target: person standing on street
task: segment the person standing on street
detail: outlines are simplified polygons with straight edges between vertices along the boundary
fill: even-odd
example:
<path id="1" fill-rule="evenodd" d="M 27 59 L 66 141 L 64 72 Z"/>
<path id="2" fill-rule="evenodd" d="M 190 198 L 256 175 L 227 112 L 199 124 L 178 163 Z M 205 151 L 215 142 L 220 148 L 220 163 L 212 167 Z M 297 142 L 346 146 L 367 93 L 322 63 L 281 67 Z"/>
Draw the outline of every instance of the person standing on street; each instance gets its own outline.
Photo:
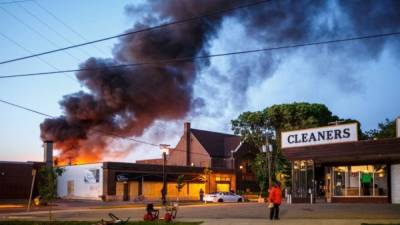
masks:
<path id="1" fill-rule="evenodd" d="M 200 201 L 203 202 L 204 200 L 204 193 L 203 189 L 200 189 L 199 196 L 200 194 Z"/>
<path id="2" fill-rule="evenodd" d="M 276 181 L 274 185 L 270 190 L 268 199 L 270 211 L 270 220 L 276 219 L 274 220 L 279 220 L 279 207 L 282 201 L 282 192 L 280 188 L 280 183 Z"/>

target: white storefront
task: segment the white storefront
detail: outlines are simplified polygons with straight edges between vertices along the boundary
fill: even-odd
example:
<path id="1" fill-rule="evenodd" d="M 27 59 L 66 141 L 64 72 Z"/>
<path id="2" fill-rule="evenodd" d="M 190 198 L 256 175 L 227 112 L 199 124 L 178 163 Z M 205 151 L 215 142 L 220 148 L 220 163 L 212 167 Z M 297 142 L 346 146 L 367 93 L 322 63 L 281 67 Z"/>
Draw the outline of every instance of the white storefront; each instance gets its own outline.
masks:
<path id="1" fill-rule="evenodd" d="M 61 167 L 65 170 L 62 175 L 58 177 L 57 182 L 57 192 L 58 196 L 62 198 L 81 199 L 87 199 L 100 200 L 103 192 L 103 176 L 102 163 L 95 163 L 93 164 L 86 164 L 67 166 Z"/>
<path id="2" fill-rule="evenodd" d="M 286 158 L 292 162 L 292 184 L 291 191 L 293 203 L 318 202 L 347 203 L 389 203 L 400 204 L 400 119 L 396 119 L 396 125 L 397 137 L 373 140 L 358 140 L 358 127 L 356 123 L 282 132 L 281 137 L 282 152 Z"/>

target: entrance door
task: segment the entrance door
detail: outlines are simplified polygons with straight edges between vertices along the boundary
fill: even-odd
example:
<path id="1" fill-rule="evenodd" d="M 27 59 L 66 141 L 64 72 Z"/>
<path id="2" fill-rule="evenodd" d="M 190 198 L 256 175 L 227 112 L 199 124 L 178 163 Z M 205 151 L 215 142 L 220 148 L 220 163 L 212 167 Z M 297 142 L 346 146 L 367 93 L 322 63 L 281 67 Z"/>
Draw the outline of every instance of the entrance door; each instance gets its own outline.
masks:
<path id="1" fill-rule="evenodd" d="M 74 196 L 74 181 L 72 180 L 68 180 L 67 183 L 67 196 L 72 197 L 70 196 Z"/>
<path id="2" fill-rule="evenodd" d="M 128 182 L 124 182 L 123 185 L 123 201 L 129 201 L 129 184 Z"/>
<path id="3" fill-rule="evenodd" d="M 292 203 L 310 203 L 315 201 L 314 166 L 313 160 L 301 160 L 299 161 L 294 161 L 292 169 L 293 174 L 292 179 Z"/>
<path id="4" fill-rule="evenodd" d="M 315 191 L 315 201 L 318 202 L 326 202 L 326 186 L 325 173 L 325 169 L 324 167 L 320 165 L 316 165 L 314 175 L 315 173 L 315 187 L 314 185 Z"/>

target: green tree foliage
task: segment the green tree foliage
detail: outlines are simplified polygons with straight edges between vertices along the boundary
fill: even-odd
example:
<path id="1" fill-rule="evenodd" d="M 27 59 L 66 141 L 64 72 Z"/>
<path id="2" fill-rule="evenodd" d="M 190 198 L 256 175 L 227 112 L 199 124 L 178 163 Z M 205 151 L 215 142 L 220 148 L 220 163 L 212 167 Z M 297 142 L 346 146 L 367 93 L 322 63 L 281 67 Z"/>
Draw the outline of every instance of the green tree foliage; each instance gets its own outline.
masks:
<path id="1" fill-rule="evenodd" d="M 368 139 L 376 139 L 391 138 L 395 138 L 396 136 L 396 122 L 395 118 L 394 120 L 384 119 L 386 120 L 378 124 L 378 129 L 373 129 L 366 132 L 366 135 Z"/>
<path id="2" fill-rule="evenodd" d="M 259 196 L 260 194 L 261 197 L 262 192 L 265 191 L 268 186 L 268 178 L 267 167 L 266 154 L 264 153 L 258 153 L 255 158 L 251 163 L 251 167 L 253 172 L 255 175 L 259 186 L 260 192 Z"/>
<path id="3" fill-rule="evenodd" d="M 38 174 L 39 174 L 38 189 L 40 197 L 49 205 L 49 220 L 52 220 L 51 205 L 51 201 L 55 199 L 57 196 L 57 177 L 63 175 L 61 174 L 65 171 L 61 168 L 55 168 L 48 166 L 43 166 L 39 169 Z"/>
<path id="4" fill-rule="evenodd" d="M 310 128 L 328 125 L 329 122 L 339 121 L 339 117 L 332 114 L 332 113 L 324 104 L 296 103 L 289 104 L 281 104 L 268 107 L 261 111 L 251 112 L 243 112 L 238 118 L 231 121 L 234 133 L 241 136 L 242 140 L 257 150 L 265 143 L 267 134 L 271 137 L 270 143 L 273 145 L 272 160 L 271 168 L 274 180 L 278 173 L 285 178 L 286 184 L 289 184 L 291 172 L 291 165 L 282 155 L 280 143 L 282 131 Z M 353 120 L 346 120 L 347 123 Z M 255 175 L 259 172 L 255 171 Z"/>
<path id="5" fill-rule="evenodd" d="M 265 141 L 265 133 L 267 128 L 266 119 L 266 115 L 261 111 L 254 112 L 245 112 L 239 115 L 237 119 L 231 121 L 232 129 L 236 135 L 240 135 L 245 142 L 251 146 L 257 149 L 261 147 Z"/>

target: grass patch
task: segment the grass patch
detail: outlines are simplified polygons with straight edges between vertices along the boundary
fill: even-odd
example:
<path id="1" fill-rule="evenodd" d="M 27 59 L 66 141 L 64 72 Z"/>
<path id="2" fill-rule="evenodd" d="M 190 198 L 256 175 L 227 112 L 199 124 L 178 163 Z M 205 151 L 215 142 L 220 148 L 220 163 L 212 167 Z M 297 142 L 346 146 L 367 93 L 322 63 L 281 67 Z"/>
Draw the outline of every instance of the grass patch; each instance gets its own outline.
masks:
<path id="1" fill-rule="evenodd" d="M 400 225 L 399 223 L 395 223 L 383 224 L 375 224 L 363 223 L 360 225 Z"/>
<path id="2" fill-rule="evenodd" d="M 0 221 L 0 225 L 92 225 L 97 223 L 98 222 L 82 221 L 56 221 L 52 222 L 44 221 Z M 139 221 L 132 221 L 134 222 L 129 222 L 124 225 L 157 225 L 161 224 L 180 225 L 199 225 L 203 222 L 172 222 L 168 223 L 162 222 L 153 221 L 155 222 Z"/>

